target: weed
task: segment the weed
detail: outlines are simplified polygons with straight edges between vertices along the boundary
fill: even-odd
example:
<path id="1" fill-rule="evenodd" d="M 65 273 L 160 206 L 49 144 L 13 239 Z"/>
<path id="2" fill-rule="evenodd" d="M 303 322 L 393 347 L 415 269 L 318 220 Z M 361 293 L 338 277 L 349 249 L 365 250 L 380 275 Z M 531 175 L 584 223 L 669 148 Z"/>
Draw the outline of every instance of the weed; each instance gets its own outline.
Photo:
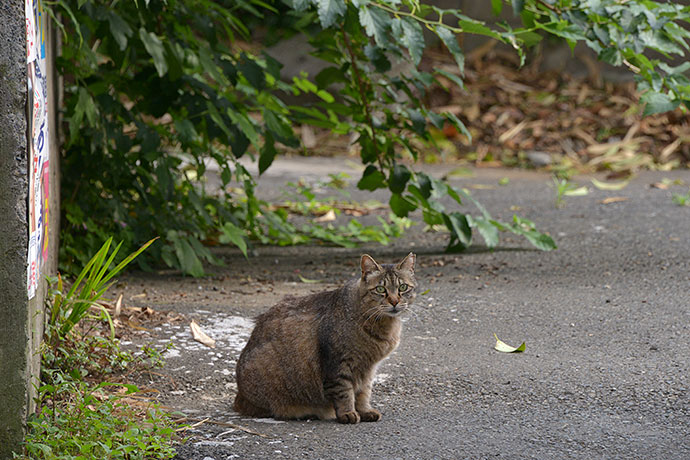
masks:
<path id="1" fill-rule="evenodd" d="M 38 411 L 30 417 L 22 455 L 15 454 L 15 458 L 48 459 L 106 458 L 111 459 L 167 459 L 176 455 L 172 445 L 175 432 L 172 420 L 154 404 L 133 398 L 131 394 L 138 391 L 136 385 L 102 382 L 105 376 L 132 368 L 132 364 L 150 366 L 161 365 L 160 353 L 152 347 L 146 347 L 138 357 L 120 349 L 119 341 L 114 337 L 114 325 L 108 311 L 100 302 L 115 275 L 151 244 L 153 239 L 111 269 L 120 244 L 109 254 L 112 238 L 108 240 L 86 265 L 67 293 L 61 276 L 53 280 L 46 307 L 45 335 L 41 350 L 41 381 L 37 401 Z"/>
<path id="2" fill-rule="evenodd" d="M 90 314 L 92 308 L 96 308 L 102 316 L 108 321 L 112 335 L 113 329 L 112 321 L 106 309 L 98 302 L 107 289 L 112 285 L 111 279 L 129 264 L 136 257 L 155 241 L 155 238 L 149 241 L 127 257 L 114 268 L 110 268 L 120 248 L 122 243 L 118 244 L 109 256 L 108 255 L 112 241 L 112 236 L 102 246 L 96 254 L 89 261 L 77 277 L 74 283 L 66 294 L 63 294 L 63 282 L 58 274 L 57 289 L 52 292 L 48 308 L 47 329 L 49 335 L 45 338 L 49 346 L 56 346 L 58 342 L 66 337 L 77 323 Z"/>
<path id="3" fill-rule="evenodd" d="M 553 181 L 556 192 L 555 206 L 558 208 L 563 206 L 565 196 L 583 196 L 588 194 L 589 192 L 586 186 L 579 186 L 564 178 L 553 177 Z"/>
<path id="4" fill-rule="evenodd" d="M 683 195 L 677 193 L 673 193 L 672 198 L 673 203 L 679 206 L 690 206 L 690 188 L 687 193 Z"/>
<path id="5" fill-rule="evenodd" d="M 283 191 L 285 202 L 273 207 L 274 214 L 263 213 L 268 220 L 268 237 L 281 245 L 304 243 L 314 239 L 344 247 L 354 247 L 361 242 L 377 242 L 388 245 L 390 239 L 401 236 L 413 223 L 408 218 L 399 217 L 390 212 L 388 221 L 377 215 L 378 225 L 363 225 L 356 218 L 369 213 L 373 210 L 386 207 L 381 203 L 373 200 L 361 203 L 351 200 L 350 192 L 346 190 L 348 175 L 343 173 L 329 175 L 329 179 L 310 185 L 301 180 L 296 183 L 286 183 L 288 188 Z M 289 213 L 311 218 L 300 225 L 296 225 L 288 221 Z M 346 224 L 336 225 L 330 223 L 343 213 L 353 216 Z M 337 196 L 319 198 L 316 194 L 326 190 L 336 192 Z"/>
<path id="6" fill-rule="evenodd" d="M 25 443 L 25 455 L 15 458 L 48 459 L 104 458 L 113 459 L 171 459 L 175 454 L 170 441 L 174 434 L 174 428 L 168 416 L 155 406 L 139 407 L 126 397 L 139 390 L 131 385 L 118 385 L 126 392 L 114 395 L 103 390 L 112 384 L 103 383 L 95 385 L 79 380 L 73 380 L 61 374 L 54 385 L 43 385 L 39 390 L 39 398 L 43 402 L 39 413 L 31 417 L 28 422 L 30 430 Z"/>

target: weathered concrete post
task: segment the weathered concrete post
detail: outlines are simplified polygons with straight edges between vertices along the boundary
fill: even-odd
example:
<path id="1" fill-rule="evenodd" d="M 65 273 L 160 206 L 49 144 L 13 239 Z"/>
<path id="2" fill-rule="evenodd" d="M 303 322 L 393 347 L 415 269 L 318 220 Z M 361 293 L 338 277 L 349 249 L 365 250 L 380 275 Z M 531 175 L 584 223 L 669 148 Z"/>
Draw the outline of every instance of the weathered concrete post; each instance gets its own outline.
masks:
<path id="1" fill-rule="evenodd" d="M 58 203 L 58 152 L 55 140 L 55 87 L 52 67 L 53 57 L 50 38 L 46 33 L 41 37 L 48 76 L 41 99 L 49 111 L 44 119 L 52 135 L 42 141 L 41 152 L 51 151 L 50 164 L 41 169 L 40 176 L 30 174 L 33 141 L 27 127 L 31 126 L 31 116 L 37 112 L 27 104 L 31 96 L 38 94 L 34 90 L 30 93 L 27 86 L 32 68 L 27 59 L 27 25 L 25 0 L 3 0 L 0 4 L 0 459 L 12 458 L 12 451 L 20 453 L 27 415 L 35 408 L 34 400 L 40 370 L 39 347 L 43 332 L 43 309 L 47 287 L 44 276 L 55 273 L 59 208 Z M 40 277 L 36 279 L 36 290 L 30 298 L 27 272 L 30 236 L 42 234 Z M 30 201 L 30 179 L 38 177 L 42 192 L 32 195 L 41 198 L 40 206 Z M 39 209 L 40 216 L 33 215 L 43 226 L 32 230 L 30 223 L 30 208 Z M 42 27 L 48 32 L 46 17 L 44 13 Z"/>

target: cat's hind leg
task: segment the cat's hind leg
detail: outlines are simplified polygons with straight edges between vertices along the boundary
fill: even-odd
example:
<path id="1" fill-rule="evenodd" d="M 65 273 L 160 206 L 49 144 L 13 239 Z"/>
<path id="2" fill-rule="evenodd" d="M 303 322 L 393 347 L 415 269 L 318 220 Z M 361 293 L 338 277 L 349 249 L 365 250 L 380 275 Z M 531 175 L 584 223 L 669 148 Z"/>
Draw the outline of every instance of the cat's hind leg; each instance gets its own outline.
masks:
<path id="1" fill-rule="evenodd" d="M 233 406 L 233 409 L 240 414 L 243 415 L 262 418 L 273 417 L 273 413 L 271 410 L 260 407 L 256 405 L 251 402 L 240 392 L 237 393 Z"/>
<path id="2" fill-rule="evenodd" d="M 277 408 L 274 409 L 276 419 L 310 419 L 331 420 L 335 418 L 335 410 L 331 407 L 293 405 Z"/>

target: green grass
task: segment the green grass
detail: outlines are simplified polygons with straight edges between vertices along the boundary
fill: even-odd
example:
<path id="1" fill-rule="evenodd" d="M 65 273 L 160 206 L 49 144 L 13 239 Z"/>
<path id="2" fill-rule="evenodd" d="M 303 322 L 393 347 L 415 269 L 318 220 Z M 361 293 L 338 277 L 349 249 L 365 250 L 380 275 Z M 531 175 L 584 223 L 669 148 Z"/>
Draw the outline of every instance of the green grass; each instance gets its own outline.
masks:
<path id="1" fill-rule="evenodd" d="M 683 194 L 674 193 L 672 196 L 672 200 L 674 204 L 681 206 L 690 206 L 690 189 L 686 194 L 682 195 Z"/>

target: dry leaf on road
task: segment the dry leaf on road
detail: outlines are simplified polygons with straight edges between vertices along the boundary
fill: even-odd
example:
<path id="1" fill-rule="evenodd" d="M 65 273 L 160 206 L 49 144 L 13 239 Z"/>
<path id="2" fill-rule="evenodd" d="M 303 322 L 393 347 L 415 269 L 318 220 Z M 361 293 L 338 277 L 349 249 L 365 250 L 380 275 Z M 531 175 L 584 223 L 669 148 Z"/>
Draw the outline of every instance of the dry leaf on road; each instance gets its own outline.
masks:
<path id="1" fill-rule="evenodd" d="M 215 348 L 215 340 L 211 338 L 201 330 L 201 328 L 195 320 L 190 321 L 190 327 L 192 334 L 194 340 L 202 344 L 211 348 Z"/>
<path id="2" fill-rule="evenodd" d="M 494 348 L 498 351 L 506 353 L 513 353 L 522 352 L 526 349 L 526 345 L 524 341 L 519 347 L 513 347 L 508 345 L 500 340 L 494 332 L 494 336 L 496 339 L 496 344 Z"/>
<path id="3" fill-rule="evenodd" d="M 599 202 L 601 204 L 607 204 L 625 201 L 628 200 L 628 197 L 620 196 L 617 196 L 613 197 L 609 197 L 604 199 Z"/>

